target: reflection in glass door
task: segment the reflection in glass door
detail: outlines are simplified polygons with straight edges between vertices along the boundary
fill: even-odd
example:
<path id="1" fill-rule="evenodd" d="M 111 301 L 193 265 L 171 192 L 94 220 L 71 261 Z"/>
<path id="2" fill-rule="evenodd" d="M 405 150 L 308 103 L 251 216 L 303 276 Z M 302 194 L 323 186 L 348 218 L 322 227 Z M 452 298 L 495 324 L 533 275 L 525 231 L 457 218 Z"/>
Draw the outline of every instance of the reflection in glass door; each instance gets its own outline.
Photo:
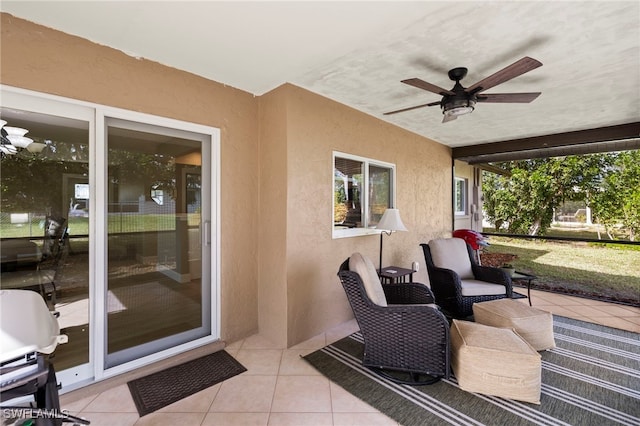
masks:
<path id="1" fill-rule="evenodd" d="M 0 108 L 0 116 L 7 126 L 22 128 L 32 142 L 8 155 L 1 155 L 0 162 L 0 245 L 1 261 L 0 288 L 14 290 L 31 290 L 39 292 L 50 308 L 58 313 L 58 322 L 63 333 L 68 336 L 68 342 L 57 347 L 51 362 L 58 373 L 58 380 L 64 385 L 92 377 L 90 353 L 90 289 L 89 266 L 90 261 L 89 200 L 93 196 L 89 191 L 90 163 L 90 122 L 93 112 L 85 108 L 69 108 L 55 104 L 46 110 L 75 117 L 71 118 L 7 107 Z M 3 101 L 16 100 L 7 93 Z M 26 316 L 15 321 L 30 321 Z"/>
<path id="2" fill-rule="evenodd" d="M 108 171 L 107 182 L 107 218 L 106 353 L 105 364 L 107 369 L 156 352 L 209 335 L 211 331 L 211 313 L 210 262 L 203 260 L 211 258 L 207 235 L 203 237 L 204 225 L 210 223 L 209 195 L 211 191 L 208 182 L 200 177 L 208 166 L 203 153 L 210 152 L 210 143 L 199 134 L 108 118 L 106 131 Z"/>

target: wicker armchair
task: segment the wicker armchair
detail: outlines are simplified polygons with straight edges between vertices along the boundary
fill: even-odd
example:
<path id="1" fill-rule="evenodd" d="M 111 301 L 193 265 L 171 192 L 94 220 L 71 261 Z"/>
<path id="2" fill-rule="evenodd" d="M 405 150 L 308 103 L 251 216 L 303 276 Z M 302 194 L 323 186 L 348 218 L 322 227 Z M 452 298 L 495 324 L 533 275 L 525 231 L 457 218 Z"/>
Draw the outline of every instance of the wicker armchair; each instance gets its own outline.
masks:
<path id="1" fill-rule="evenodd" d="M 473 314 L 472 307 L 473 303 L 513 297 L 512 285 L 510 276 L 499 268 L 481 266 L 477 264 L 471 248 L 463 239 L 457 238 L 431 240 L 428 244 L 422 244 L 430 282 L 430 287 L 435 297 L 435 301 L 443 310 L 448 317 L 459 318 L 466 318 Z"/>
<path id="2" fill-rule="evenodd" d="M 384 297 L 389 304 L 382 301 L 382 305 L 373 301 L 368 294 L 360 274 L 350 270 L 348 258 L 340 267 L 338 274 L 361 331 L 364 341 L 364 354 L 363 365 L 383 376 L 396 382 L 414 385 L 432 384 L 443 378 L 449 378 L 450 370 L 450 351 L 449 324 L 445 317 L 433 303 L 434 299 L 428 287 L 418 283 L 382 285 L 372 264 L 373 273 L 364 278 L 383 289 Z"/>

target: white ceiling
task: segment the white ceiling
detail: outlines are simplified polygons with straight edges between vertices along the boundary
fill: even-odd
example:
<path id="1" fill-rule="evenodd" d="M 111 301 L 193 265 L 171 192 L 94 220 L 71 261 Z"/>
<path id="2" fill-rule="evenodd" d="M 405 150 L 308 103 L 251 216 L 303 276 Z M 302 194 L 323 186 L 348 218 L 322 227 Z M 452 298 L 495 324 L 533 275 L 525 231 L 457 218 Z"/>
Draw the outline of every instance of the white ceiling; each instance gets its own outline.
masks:
<path id="1" fill-rule="evenodd" d="M 142 1 L 1 1 L 1 11 L 115 48 L 130 55 L 160 62 L 259 95 L 287 82 L 292 83 L 452 147 L 629 123 L 640 121 L 640 1 L 615 2 L 541 1 L 418 1 L 338 2 Z M 467 87 L 526 55 L 543 62 L 543 66 L 485 92 L 492 93 L 541 91 L 542 95 L 530 104 L 479 104 L 473 113 L 443 125 L 439 107 L 428 107 L 384 117 L 383 112 L 439 100 L 441 96 L 399 83 L 414 76 L 450 90 L 454 83 L 447 78 L 447 70 L 464 65 L 470 71 L 462 83 Z"/>

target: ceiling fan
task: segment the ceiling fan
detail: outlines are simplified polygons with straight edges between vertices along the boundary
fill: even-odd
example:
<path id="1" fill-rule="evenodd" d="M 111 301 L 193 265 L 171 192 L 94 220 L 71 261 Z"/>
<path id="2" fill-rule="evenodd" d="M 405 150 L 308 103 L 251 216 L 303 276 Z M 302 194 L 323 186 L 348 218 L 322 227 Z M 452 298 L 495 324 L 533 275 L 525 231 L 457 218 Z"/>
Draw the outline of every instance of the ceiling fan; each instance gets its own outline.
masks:
<path id="1" fill-rule="evenodd" d="M 518 93 L 484 94 L 484 91 L 530 71 L 541 66 L 541 62 L 529 57 L 525 57 L 467 88 L 463 87 L 459 82 L 467 75 L 467 68 L 459 67 L 451 69 L 448 73 L 449 78 L 456 83 L 450 91 L 417 78 L 406 79 L 400 82 L 444 96 L 441 101 L 418 105 L 384 113 L 385 116 L 424 107 L 440 105 L 444 116 L 442 123 L 454 120 L 461 115 L 471 113 L 474 109 L 477 102 L 506 103 L 530 103 L 542 93 L 538 92 L 530 93 Z"/>

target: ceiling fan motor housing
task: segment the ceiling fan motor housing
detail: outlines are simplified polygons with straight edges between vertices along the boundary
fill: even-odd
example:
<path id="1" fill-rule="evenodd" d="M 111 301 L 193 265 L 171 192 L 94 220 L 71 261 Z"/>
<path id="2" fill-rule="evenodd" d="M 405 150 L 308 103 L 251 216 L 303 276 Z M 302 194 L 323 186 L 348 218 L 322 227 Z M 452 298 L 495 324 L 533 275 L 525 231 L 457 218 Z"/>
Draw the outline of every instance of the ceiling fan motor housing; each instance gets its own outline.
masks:
<path id="1" fill-rule="evenodd" d="M 457 82 L 461 80 L 467 75 L 468 69 L 464 67 L 458 67 L 452 69 L 448 71 L 448 75 L 451 80 Z"/>

